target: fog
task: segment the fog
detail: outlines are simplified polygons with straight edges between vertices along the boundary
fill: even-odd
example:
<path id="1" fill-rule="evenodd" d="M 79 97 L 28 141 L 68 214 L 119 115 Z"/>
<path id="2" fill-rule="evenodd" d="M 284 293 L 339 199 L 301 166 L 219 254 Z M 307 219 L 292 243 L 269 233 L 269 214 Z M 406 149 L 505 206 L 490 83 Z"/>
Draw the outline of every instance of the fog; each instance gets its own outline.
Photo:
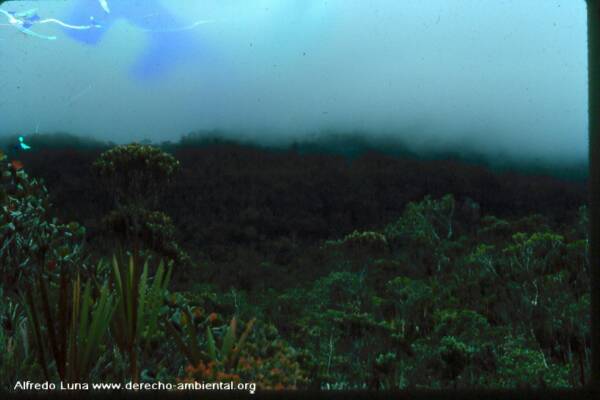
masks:
<path id="1" fill-rule="evenodd" d="M 7 15 L 0 14 L 0 136 L 41 132 L 63 131 L 121 143 L 134 140 L 177 141 L 183 134 L 204 129 L 220 129 L 262 141 L 285 140 L 326 130 L 356 131 L 402 138 L 417 147 L 468 146 L 489 153 L 501 152 L 521 157 L 552 159 L 584 159 L 587 155 L 587 62 L 585 1 L 538 0 L 206 0 L 198 1 L 172 0 L 107 0 L 108 14 L 97 0 L 3 2 L 2 11 L 24 11 L 35 7 L 40 18 L 55 18 L 71 24 L 97 23 L 102 26 L 79 32 L 53 23 L 35 24 L 29 29 L 41 35 L 56 36 L 56 41 L 35 37 L 10 26 Z"/>

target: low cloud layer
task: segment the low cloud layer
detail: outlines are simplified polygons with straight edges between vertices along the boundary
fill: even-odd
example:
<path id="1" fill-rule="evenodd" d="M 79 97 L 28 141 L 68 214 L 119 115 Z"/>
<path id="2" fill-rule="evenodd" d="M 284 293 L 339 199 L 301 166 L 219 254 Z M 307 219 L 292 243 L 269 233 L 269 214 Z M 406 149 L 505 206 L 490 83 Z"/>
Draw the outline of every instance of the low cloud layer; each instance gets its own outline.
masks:
<path id="1" fill-rule="evenodd" d="M 325 130 L 362 131 L 372 134 L 406 138 L 417 147 L 467 146 L 491 153 L 501 152 L 520 157 L 552 159 L 584 159 L 587 154 L 587 66 L 585 1 L 416 0 L 264 0 L 148 1 L 121 0 L 113 5 L 114 19 L 96 44 L 82 43 L 54 24 L 34 25 L 32 30 L 57 37 L 53 42 L 29 36 L 7 25 L 3 14 L 0 20 L 0 135 L 41 131 L 65 131 L 119 142 L 146 139 L 176 141 L 182 134 L 202 129 L 223 129 L 264 141 L 281 140 Z M 173 46 L 162 44 L 157 62 L 165 63 L 155 75 L 139 76 L 133 72 L 158 36 L 140 18 L 154 18 L 148 4 L 184 28 L 203 20 L 183 35 L 173 35 Z M 0 8 L 9 11 L 22 11 L 36 7 L 41 18 L 75 18 L 77 7 L 95 8 L 96 0 L 6 2 Z M 185 58 L 178 53 L 185 46 Z M 108 17 L 98 14 L 96 20 Z"/>

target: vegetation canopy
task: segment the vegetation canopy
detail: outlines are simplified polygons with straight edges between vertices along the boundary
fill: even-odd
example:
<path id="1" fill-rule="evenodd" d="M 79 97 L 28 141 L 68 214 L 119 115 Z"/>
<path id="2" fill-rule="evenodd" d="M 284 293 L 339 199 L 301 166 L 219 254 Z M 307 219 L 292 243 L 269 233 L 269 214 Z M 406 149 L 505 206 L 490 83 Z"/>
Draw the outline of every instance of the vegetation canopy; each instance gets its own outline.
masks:
<path id="1" fill-rule="evenodd" d="M 587 384 L 590 372 L 590 268 L 586 192 L 576 184 L 527 175 L 502 175 L 453 163 L 445 179 L 464 171 L 463 179 L 439 181 L 425 170 L 439 168 L 437 161 L 414 162 L 372 153 L 349 163 L 335 156 L 272 152 L 220 142 L 193 149 L 172 149 L 173 155 L 155 146 L 132 144 L 94 151 L 50 148 L 17 160 L 0 156 L 0 383 L 11 391 L 16 380 L 62 382 L 168 382 L 175 384 L 199 381 L 256 382 L 259 389 L 350 389 L 575 387 Z M 535 211 L 521 200 L 541 196 L 537 191 L 563 195 L 538 204 Z M 53 170 L 53 157 L 63 157 L 63 169 Z M 488 194 L 489 185 L 510 191 Z M 30 165 L 45 181 L 30 176 Z"/>

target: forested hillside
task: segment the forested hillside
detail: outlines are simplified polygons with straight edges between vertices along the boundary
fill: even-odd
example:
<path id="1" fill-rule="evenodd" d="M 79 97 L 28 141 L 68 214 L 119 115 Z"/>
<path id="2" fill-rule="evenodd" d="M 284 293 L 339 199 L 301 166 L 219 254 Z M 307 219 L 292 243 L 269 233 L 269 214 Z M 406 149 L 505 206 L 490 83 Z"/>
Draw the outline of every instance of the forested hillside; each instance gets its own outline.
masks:
<path id="1" fill-rule="evenodd" d="M 1 283 L 0 378 L 5 389 L 11 389 L 16 380 L 157 382 L 226 381 L 256 382 L 260 389 L 350 389 L 514 387 L 531 386 L 574 387 L 586 384 L 590 369 L 589 282 L 586 179 L 565 180 L 543 174 L 490 169 L 487 165 L 454 157 L 385 154 L 373 148 L 349 155 L 308 145 L 269 149 L 222 140 L 183 140 L 177 144 L 117 146 L 65 136 L 39 136 L 31 138 L 31 152 L 4 152 L 0 166 L 0 247 Z"/>

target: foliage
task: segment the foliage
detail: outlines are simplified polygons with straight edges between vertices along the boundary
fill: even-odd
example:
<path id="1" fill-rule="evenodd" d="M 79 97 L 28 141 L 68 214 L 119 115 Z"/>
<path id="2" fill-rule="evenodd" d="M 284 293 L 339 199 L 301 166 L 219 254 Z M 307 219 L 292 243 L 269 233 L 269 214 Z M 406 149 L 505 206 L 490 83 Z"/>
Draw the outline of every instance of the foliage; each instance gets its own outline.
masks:
<path id="1" fill-rule="evenodd" d="M 47 190 L 41 181 L 30 178 L 23 169 L 17 169 L 6 161 L 6 157 L 0 153 L 0 266 L 1 281 L 9 290 L 18 291 L 22 280 L 31 278 L 33 274 L 48 270 L 58 270 L 64 266 L 69 267 L 81 261 L 85 229 L 77 223 L 62 224 L 50 214 L 50 202 Z"/>
<path id="2" fill-rule="evenodd" d="M 293 389 L 306 387 L 308 383 L 307 375 L 302 366 L 306 355 L 292 346 L 281 337 L 276 327 L 271 324 L 262 323 L 254 330 L 247 344 L 241 352 L 238 370 L 240 375 L 244 380 L 257 382 L 258 388 L 263 389 Z"/>
<path id="3" fill-rule="evenodd" d="M 30 344 L 31 341 L 28 335 L 28 327 L 24 309 L 19 302 L 14 301 L 6 296 L 0 288 L 0 384 L 4 387 L 9 387 L 16 381 L 24 376 L 41 377 L 36 370 L 33 360 L 34 356 Z"/>
<path id="4" fill-rule="evenodd" d="M 541 383 L 549 386 L 562 388 L 570 386 L 568 374 L 569 371 L 554 364 L 549 365 L 543 352 L 538 350 L 533 349 L 527 345 L 526 340 L 522 335 L 517 337 L 508 337 L 502 346 L 500 352 L 501 354 L 498 360 L 498 373 L 497 378 L 499 386 L 504 387 L 517 387 L 537 385 Z"/>
<path id="5" fill-rule="evenodd" d="M 423 245 L 429 245 L 440 241 L 443 239 L 451 239 L 453 232 L 453 216 L 455 208 L 455 201 L 453 195 L 446 195 L 442 199 L 433 200 L 427 195 L 420 203 L 412 202 L 407 205 L 405 210 L 401 219 L 386 228 L 386 236 L 391 240 L 400 244 L 405 240 Z"/>
<path id="6" fill-rule="evenodd" d="M 349 264 L 359 268 L 363 267 L 370 260 L 380 257 L 384 257 L 389 254 L 390 247 L 385 236 L 378 232 L 369 231 L 363 232 L 356 230 L 339 240 L 333 240 L 325 241 L 322 249 L 331 255 L 329 256 L 340 256 L 340 251 L 343 260 L 351 261 Z"/>
<path id="7" fill-rule="evenodd" d="M 190 256 L 178 245 L 175 235 L 175 227 L 170 217 L 162 212 L 156 211 L 149 211 L 135 207 L 130 206 L 111 211 L 104 219 L 103 222 L 109 237 L 117 237 L 116 243 L 124 242 L 139 241 L 145 250 L 155 253 L 161 258 L 174 262 L 178 266 L 191 264 Z"/>
<path id="8" fill-rule="evenodd" d="M 148 261 L 144 263 L 142 271 L 140 276 L 138 264 L 131 255 L 126 266 L 118 262 L 115 256 L 112 261 L 114 286 L 117 294 L 117 303 L 115 317 L 112 322 L 111 330 L 118 346 L 122 353 L 128 356 L 130 375 L 136 382 L 139 378 L 138 354 L 143 342 L 152 338 L 158 328 L 158 324 L 160 301 L 166 290 L 171 274 L 171 268 L 165 273 L 162 261 L 158 267 L 151 286 L 148 282 Z"/>
<path id="9" fill-rule="evenodd" d="M 424 264 L 430 276 L 434 270 L 439 273 L 444 265 L 447 265 L 450 261 L 447 254 L 449 242 L 454 233 L 454 223 L 455 201 L 453 195 L 447 195 L 438 200 L 433 200 L 427 195 L 420 203 L 412 202 L 407 205 L 400 219 L 385 228 L 385 234 L 388 241 L 394 249 L 403 249 L 412 248 L 410 262 Z"/>
<path id="10" fill-rule="evenodd" d="M 170 179 L 179 167 L 179 163 L 172 155 L 168 154 L 153 146 L 134 143 L 126 145 L 117 146 L 101 154 L 99 158 L 94 162 L 94 167 L 100 177 L 105 180 L 109 188 L 113 193 L 117 206 L 132 205 L 147 208 L 153 208 L 156 204 L 159 192 Z"/>
<path id="11" fill-rule="evenodd" d="M 234 345 L 233 349 L 239 349 L 236 361 L 230 364 L 230 369 L 223 370 L 223 363 L 219 361 L 217 356 L 206 361 L 201 360 L 196 364 L 190 364 L 186 369 L 185 381 L 227 380 L 232 379 L 248 382 L 256 382 L 259 389 L 295 389 L 303 387 L 307 384 L 306 376 L 300 365 L 303 356 L 285 341 L 280 338 L 276 328 L 272 325 L 258 324 L 258 329 L 249 330 L 247 325 L 245 332 L 249 332 L 247 343 Z M 212 340 L 208 339 L 206 344 L 210 346 Z M 232 330 L 227 330 L 225 337 Z"/>
<path id="12" fill-rule="evenodd" d="M 13 379 L 168 382 L 198 380 L 253 381 L 262 389 L 329 388 L 363 389 L 544 386 L 571 387 L 587 384 L 590 369 L 590 274 L 587 208 L 551 213 L 552 205 L 542 204 L 537 215 L 530 212 L 537 201 L 543 201 L 542 188 L 565 195 L 564 204 L 579 204 L 581 199 L 555 183 L 506 177 L 506 183 L 485 172 L 469 172 L 492 188 L 480 193 L 463 182 L 445 183 L 454 169 L 423 177 L 418 165 L 369 155 L 349 163 L 311 154 L 310 163 L 294 152 L 266 157 L 258 150 L 231 147 L 231 143 L 206 143 L 191 150 L 173 148 L 188 168 L 175 180 L 176 161 L 149 146 L 135 145 L 104 153 L 95 165 L 99 175 L 114 192 L 118 207 L 105 218 L 106 227 L 115 234 L 111 246 L 82 246 L 84 231 L 79 224 L 60 225 L 51 214 L 50 199 L 41 182 L 28 178 L 21 165 L 2 161 L 0 253 L 3 270 L 0 341 L 2 385 L 11 385 Z M 183 273 L 181 286 L 168 293 L 170 263 L 184 247 L 204 268 Z M 112 247 L 134 249 L 127 257 L 89 265 L 85 258 L 93 251 L 104 257 Z M 172 219 L 153 208 L 162 193 Z M 528 208 L 519 204 L 515 192 L 531 190 Z M 156 258 L 167 259 L 150 279 L 150 267 Z M 137 192 L 129 194 L 125 180 L 131 179 Z M 510 202 L 516 208 L 491 216 Z M 455 195 L 442 195 L 446 187 L 456 189 Z M 175 191 L 164 190 L 172 179 Z M 97 230 L 99 219 L 89 219 Z M 481 206 L 471 199 L 485 199 Z"/>
<path id="13" fill-rule="evenodd" d="M 188 308 L 184 307 L 181 311 L 180 318 L 180 323 L 176 325 L 171 321 L 167 320 L 165 323 L 169 332 L 181 350 L 186 356 L 190 365 L 198 368 L 205 363 L 211 367 L 211 371 L 222 373 L 228 373 L 236 370 L 239 359 L 239 354 L 245 343 L 255 321 L 254 319 L 247 323 L 245 328 L 239 339 L 236 337 L 237 321 L 235 317 L 231 319 L 229 325 L 220 329 L 222 333 L 222 341 L 221 346 L 217 346 L 212 326 L 217 318 L 215 313 L 208 315 L 201 325 L 205 327 L 205 336 L 202 343 L 204 344 L 205 350 L 200 349 L 200 339 L 198 333 L 197 321 Z M 181 326 L 186 330 L 186 335 L 181 335 L 176 327 Z M 193 310 L 198 318 L 198 309 Z M 204 378 L 209 378 L 213 376 L 208 376 Z"/>
<path id="14" fill-rule="evenodd" d="M 86 380 L 96 363 L 102 340 L 107 333 L 114 309 L 114 295 L 110 292 L 106 282 L 99 290 L 99 294 L 93 295 L 91 285 L 88 281 L 83 290 L 79 274 L 73 283 L 70 291 L 68 274 L 63 267 L 60 273 L 59 282 L 46 282 L 44 277 L 40 274 L 35 288 L 31 287 L 26 293 L 26 302 L 29 325 L 29 335 L 35 339 L 37 357 L 47 380 L 52 379 L 51 366 L 55 368 L 60 380 L 67 382 L 81 382 Z"/>
<path id="15" fill-rule="evenodd" d="M 95 170 L 108 186 L 112 192 L 116 208 L 104 217 L 103 224 L 109 237 L 115 235 L 120 236 L 118 242 L 130 243 L 131 249 L 137 255 L 149 255 L 148 250 L 179 265 L 188 265 L 192 262 L 186 252 L 180 247 L 175 239 L 175 227 L 170 217 L 161 211 L 149 211 L 157 206 L 159 198 L 179 167 L 179 162 L 171 155 L 153 146 L 134 143 L 115 147 L 101 154 L 94 164 Z"/>

